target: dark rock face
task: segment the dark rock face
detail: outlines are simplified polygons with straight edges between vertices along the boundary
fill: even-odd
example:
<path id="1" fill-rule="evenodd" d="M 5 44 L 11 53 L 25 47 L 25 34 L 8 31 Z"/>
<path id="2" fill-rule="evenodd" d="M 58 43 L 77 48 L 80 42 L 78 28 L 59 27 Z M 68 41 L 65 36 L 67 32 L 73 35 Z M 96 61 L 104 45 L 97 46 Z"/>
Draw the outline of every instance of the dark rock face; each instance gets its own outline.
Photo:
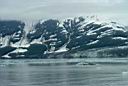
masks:
<path id="1" fill-rule="evenodd" d="M 20 21 L 12 20 L 7 20 L 9 21 L 5 20 L 1 20 L 0 23 L 0 37 L 3 38 L 7 36 L 9 36 L 9 40 L 10 38 L 9 42 L 14 42 L 14 43 L 18 41 L 20 41 L 21 36 L 22 38 L 23 33 L 23 29 L 25 25 L 26 24 Z"/>
<path id="2" fill-rule="evenodd" d="M 95 49 L 100 48 L 98 49 L 112 47 L 116 49 L 115 47 L 123 46 L 127 46 L 128 44 L 128 31 L 125 26 L 123 26 L 115 22 L 111 22 L 107 23 L 105 22 L 101 22 L 97 20 L 90 20 L 86 18 L 80 17 L 76 17 L 78 18 L 71 19 L 67 19 L 63 21 L 52 19 L 44 21 L 41 21 L 34 25 L 30 31 L 29 30 L 27 34 L 26 33 L 24 28 L 26 24 L 20 21 L 0 21 L 0 34 L 1 40 L 0 38 L 1 47 L 0 49 L 4 48 L 2 47 L 10 46 L 12 49 L 8 51 L 8 52 L 4 54 L 0 54 L 1 56 L 5 56 L 6 58 L 7 54 L 10 58 L 27 58 L 25 57 L 34 58 L 47 58 L 47 56 L 55 57 L 61 53 L 62 56 L 71 58 L 71 52 L 83 51 L 87 51 L 91 49 Z M 4 45 L 5 41 L 7 45 Z M 51 53 L 55 55 L 53 56 L 51 54 Z M 26 48 L 25 45 L 28 45 Z M 113 49 L 112 52 L 114 52 L 115 53 Z M 25 41 L 26 43 L 26 44 L 24 43 Z M 65 51 L 64 53 L 62 52 Z M 104 51 L 107 52 L 109 51 Z"/>
<path id="3" fill-rule="evenodd" d="M 12 20 L 0 20 L 0 57 L 2 57 L 2 56 L 7 54 L 11 52 L 17 48 L 12 46 L 11 47 L 11 43 L 15 43 L 21 40 L 21 39 L 23 35 L 23 30 L 25 25 L 26 24 L 20 21 Z"/>
<path id="4" fill-rule="evenodd" d="M 25 54 L 27 57 L 32 58 L 30 57 L 36 58 L 40 58 L 44 55 L 43 54 L 47 49 L 48 48 L 44 45 L 42 44 L 33 44 L 29 46 L 27 50 L 28 50 Z"/>
<path id="5" fill-rule="evenodd" d="M 11 20 L 9 21 L 0 21 L 0 33 L 2 37 L 5 37 L 7 35 L 11 35 L 15 33 L 16 32 L 21 31 L 19 30 L 23 31 L 23 29 L 25 25 L 25 24 L 20 21 L 14 21 L 16 20 L 12 21 Z"/>
<path id="6" fill-rule="evenodd" d="M 53 19 L 45 21 L 42 23 L 38 23 L 36 24 L 34 29 L 36 30 L 33 32 L 31 32 L 27 35 L 28 39 L 29 41 L 30 39 L 30 42 L 34 40 L 35 39 L 39 39 L 40 37 L 40 43 L 41 41 L 43 45 L 43 43 L 46 44 L 48 51 L 53 47 L 55 47 L 54 51 L 55 50 L 56 50 L 60 47 L 64 45 L 67 39 L 66 37 L 66 33 L 62 31 L 65 30 L 64 28 L 59 26 L 60 24 L 61 23 L 57 20 L 51 20 Z"/>
<path id="7" fill-rule="evenodd" d="M 12 51 L 16 49 L 15 48 L 8 46 L 0 48 L 0 57 L 6 54 L 7 54 Z"/>

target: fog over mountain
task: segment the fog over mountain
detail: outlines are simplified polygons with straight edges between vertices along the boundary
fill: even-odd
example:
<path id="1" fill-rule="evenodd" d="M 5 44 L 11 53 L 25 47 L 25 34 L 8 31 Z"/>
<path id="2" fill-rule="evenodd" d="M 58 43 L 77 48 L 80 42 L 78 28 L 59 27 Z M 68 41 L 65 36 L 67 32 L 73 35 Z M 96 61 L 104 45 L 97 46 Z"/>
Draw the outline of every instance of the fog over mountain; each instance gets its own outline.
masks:
<path id="1" fill-rule="evenodd" d="M 98 15 L 96 16 L 103 18 L 101 19 L 106 19 L 118 21 L 122 23 L 123 24 L 127 24 L 128 20 L 127 18 L 128 16 L 128 5 L 127 7 L 128 1 L 126 0 L 26 0 L 0 0 L 0 18 L 3 19 L 15 19 L 36 20 L 41 19 L 58 18 L 65 18 L 70 17 L 83 16 Z"/>

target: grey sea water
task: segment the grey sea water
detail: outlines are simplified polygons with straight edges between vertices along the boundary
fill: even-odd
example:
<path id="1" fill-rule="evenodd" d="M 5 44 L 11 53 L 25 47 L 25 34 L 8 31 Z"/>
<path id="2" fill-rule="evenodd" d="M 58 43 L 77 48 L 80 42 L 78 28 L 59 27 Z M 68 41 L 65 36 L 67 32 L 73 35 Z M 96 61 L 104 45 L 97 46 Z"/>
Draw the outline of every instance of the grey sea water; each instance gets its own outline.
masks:
<path id="1" fill-rule="evenodd" d="M 47 60 L 41 59 L 36 59 L 16 60 L 0 60 L 0 86 L 128 86 L 128 59 L 124 58 L 120 59 L 96 59 L 91 58 L 93 59 L 45 59 Z M 94 63 L 94 65 L 83 65 L 78 63 L 81 62 L 79 63 L 88 62 Z"/>

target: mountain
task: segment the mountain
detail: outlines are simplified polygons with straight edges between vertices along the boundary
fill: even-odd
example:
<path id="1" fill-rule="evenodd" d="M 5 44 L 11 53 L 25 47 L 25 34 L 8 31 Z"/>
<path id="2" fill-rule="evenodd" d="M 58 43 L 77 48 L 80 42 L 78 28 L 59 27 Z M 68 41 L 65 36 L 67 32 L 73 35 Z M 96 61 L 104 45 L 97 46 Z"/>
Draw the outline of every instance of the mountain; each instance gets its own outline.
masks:
<path id="1" fill-rule="evenodd" d="M 3 58 L 72 58 L 79 57 L 77 58 L 94 57 L 124 57 L 128 56 L 128 29 L 127 27 L 122 25 L 115 22 L 108 22 L 100 21 L 99 19 L 95 18 L 89 18 L 78 17 L 74 18 L 71 18 L 63 20 L 50 19 L 48 20 L 42 20 L 35 24 L 30 26 L 24 22 L 15 20 L 0 20 L 0 57 Z"/>

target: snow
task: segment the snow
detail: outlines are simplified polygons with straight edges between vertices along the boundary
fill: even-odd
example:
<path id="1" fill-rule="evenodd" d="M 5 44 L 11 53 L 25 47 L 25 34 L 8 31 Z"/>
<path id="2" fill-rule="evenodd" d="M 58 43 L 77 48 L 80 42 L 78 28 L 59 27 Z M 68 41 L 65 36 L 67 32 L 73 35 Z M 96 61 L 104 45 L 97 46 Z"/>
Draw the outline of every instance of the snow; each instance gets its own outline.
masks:
<path id="1" fill-rule="evenodd" d="M 77 47 L 73 47 L 72 49 L 76 49 L 81 47 L 79 46 L 75 46 Z"/>
<path id="2" fill-rule="evenodd" d="M 19 25 L 18 28 L 21 28 L 21 25 Z"/>
<path id="3" fill-rule="evenodd" d="M 62 32 L 62 33 L 66 33 L 67 34 L 68 33 L 67 30 L 64 29 Z"/>
<path id="4" fill-rule="evenodd" d="M 116 30 L 126 32 L 126 30 L 122 27 L 118 28 L 120 27 L 117 27 L 117 25 L 109 23 L 110 24 L 108 24 L 103 27 L 108 27 L 113 29 Z"/>
<path id="5" fill-rule="evenodd" d="M 35 39 L 29 44 L 36 44 L 34 43 L 38 44 L 42 44 L 41 37 L 37 39 Z"/>
<path id="6" fill-rule="evenodd" d="M 7 54 L 3 56 L 2 57 L 8 58 L 12 58 Z"/>
<path id="7" fill-rule="evenodd" d="M 59 25 L 59 27 L 63 27 L 63 22 L 60 22 Z"/>
<path id="8" fill-rule="evenodd" d="M 53 38 L 55 39 L 49 39 L 49 41 L 57 41 L 57 38 Z"/>
<path id="9" fill-rule="evenodd" d="M 99 25 L 104 24 L 100 21 L 94 21 L 93 25 L 94 24 Z"/>
<path id="10" fill-rule="evenodd" d="M 56 37 L 58 35 L 55 34 L 53 35 L 51 35 L 50 38 Z"/>
<path id="11" fill-rule="evenodd" d="M 15 37 L 14 39 L 16 40 L 20 40 L 20 38 Z"/>
<path id="12" fill-rule="evenodd" d="M 113 31 L 112 29 L 108 30 L 104 31 L 106 32 L 101 32 L 101 36 L 100 34 L 97 38 L 103 38 L 101 37 L 112 35 Z"/>
<path id="13" fill-rule="evenodd" d="M 19 38 L 19 35 L 14 34 L 10 36 L 0 37 L 0 44 L 2 44 L 2 46 L 1 47 L 10 45 L 11 46 L 17 48 L 14 52 L 24 52 L 28 51 L 25 49 L 21 49 L 21 47 L 22 47 L 26 48 L 30 46 L 30 44 L 43 44 L 43 43 L 48 41 L 52 41 L 52 43 L 50 45 L 53 47 L 50 52 L 65 52 L 69 50 L 66 48 L 67 44 L 71 41 L 70 37 L 67 43 L 66 43 L 56 51 L 54 51 L 54 47 L 52 46 L 56 45 L 56 41 L 58 42 L 62 42 L 60 41 L 56 38 L 56 35 L 58 34 L 54 34 L 50 36 L 50 39 L 46 40 L 41 37 L 39 39 L 35 39 L 30 43 L 28 43 L 27 34 L 28 33 L 35 33 L 36 29 L 35 31 L 32 25 L 33 25 L 33 23 L 25 22 L 26 24 L 24 29 L 25 35 L 24 33 L 22 38 Z M 114 31 L 121 31 L 125 32 L 128 30 L 124 29 L 124 26 L 113 22 L 111 23 L 105 23 L 101 21 L 97 21 L 99 20 L 93 16 L 89 18 L 88 18 L 83 21 L 79 23 L 80 27 L 76 29 L 78 30 L 79 30 L 79 31 L 81 35 L 83 34 L 89 36 L 97 35 L 97 31 L 98 31 L 102 30 L 106 28 L 111 28 L 107 30 L 99 33 L 102 33 L 96 38 L 103 38 L 101 37 L 112 35 Z M 92 24 L 101 25 L 101 28 L 98 28 L 94 30 L 93 31 L 91 27 L 87 32 L 85 27 L 89 24 Z M 64 29 L 61 32 L 61 33 L 66 35 L 69 32 L 64 28 L 63 23 L 63 21 L 61 22 L 59 23 L 59 27 L 61 27 Z M 14 44 L 9 42 L 9 39 L 14 36 L 15 39 L 19 39 L 21 40 L 15 43 Z M 127 40 L 127 38 L 123 37 L 114 37 L 112 39 L 116 40 L 120 39 L 118 40 Z M 90 45 L 95 44 L 99 42 L 99 40 L 94 40 L 96 41 L 93 41 L 87 44 L 88 45 Z M 72 18 L 65 20 L 64 21 L 66 21 L 70 22 L 70 27 L 71 25 L 71 20 L 73 20 L 73 18 L 71 19 Z M 75 22 L 79 22 L 79 18 L 77 18 L 76 17 Z M 39 22 L 42 24 L 45 21 L 43 20 Z M 82 37 L 80 36 L 75 37 L 78 39 Z M 16 32 L 20 34 L 22 32 L 20 31 L 18 32 Z M 43 33 L 45 34 L 49 34 L 49 32 L 45 32 L 47 33 Z M 9 56 L 7 55 L 5 56 L 9 58 Z M 128 42 L 124 42 L 127 43 L 128 43 Z M 76 48 L 78 47 L 73 47 Z"/>
<path id="14" fill-rule="evenodd" d="M 64 47 L 61 47 L 59 50 L 55 51 L 57 53 L 64 52 L 68 51 L 68 49 Z"/>
<path id="15" fill-rule="evenodd" d="M 19 34 L 21 34 L 21 31 L 16 32 Z"/>
<path id="16" fill-rule="evenodd" d="M 83 24 L 82 26 L 78 28 L 79 32 L 85 32 L 84 28 L 83 30 L 84 26 Z"/>
<path id="17" fill-rule="evenodd" d="M 54 52 L 55 48 L 55 47 L 52 46 L 50 50 L 50 52 Z"/>
<path id="18" fill-rule="evenodd" d="M 91 45 L 95 44 L 99 42 L 99 40 L 98 40 L 91 42 L 86 45 Z"/>
<path id="19" fill-rule="evenodd" d="M 40 20 L 40 24 L 41 24 L 46 20 Z"/>
<path id="20" fill-rule="evenodd" d="M 2 45 L 2 47 L 9 46 L 9 44 L 10 36 L 5 36 L 3 39 L 1 36 L 0 42 Z"/>
<path id="21" fill-rule="evenodd" d="M 35 33 L 37 31 L 35 30 L 31 30 L 30 33 L 31 34 Z"/>
<path id="22" fill-rule="evenodd" d="M 76 38 L 78 39 L 82 37 L 83 36 L 77 36 Z"/>
<path id="23" fill-rule="evenodd" d="M 95 35 L 98 34 L 92 31 L 89 31 L 88 33 L 87 31 L 87 36 Z"/>
<path id="24" fill-rule="evenodd" d="M 17 49 L 1 57 L 10 58 L 12 58 L 8 55 L 11 53 L 22 53 L 27 52 L 27 49 L 23 49 L 19 48 L 20 49 Z M 22 56 L 24 56 L 23 54 Z"/>
<path id="25" fill-rule="evenodd" d="M 30 21 L 32 22 L 28 21 L 25 21 L 25 24 L 24 31 L 26 34 L 33 30 L 33 25 L 35 24 L 32 24 L 37 22 Z"/>
<path id="26" fill-rule="evenodd" d="M 26 48 L 30 46 L 30 44 L 25 44 L 27 45 L 20 45 L 20 47 L 22 47 Z"/>
<path id="27" fill-rule="evenodd" d="M 127 45 L 123 46 L 119 46 L 116 48 L 123 49 L 127 49 L 128 47 Z"/>
<path id="28" fill-rule="evenodd" d="M 17 48 L 17 49 L 7 54 L 14 53 L 22 53 L 27 52 L 27 49 Z M 7 57 L 9 55 L 4 55 Z"/>
<path id="29" fill-rule="evenodd" d="M 15 50 L 10 53 L 20 53 L 27 52 L 27 49 L 26 49 L 19 48 Z"/>
<path id="30" fill-rule="evenodd" d="M 79 18 L 75 18 L 75 22 L 79 22 L 80 21 Z"/>
<path id="31" fill-rule="evenodd" d="M 91 27 L 90 29 L 87 33 L 88 36 L 93 35 L 95 35 L 97 33 L 95 32 L 105 28 L 111 28 L 108 30 L 106 30 L 105 34 L 103 31 L 104 36 L 105 35 L 109 34 L 108 35 L 110 34 L 106 32 L 108 31 L 109 33 L 111 29 L 111 32 L 113 30 L 117 31 L 121 31 L 126 32 L 126 29 L 125 31 L 124 26 L 120 25 L 116 23 L 116 24 L 111 23 L 107 23 L 101 22 L 94 20 L 87 20 L 90 21 L 85 24 L 86 25 L 81 26 L 83 27 L 87 25 L 92 23 L 93 24 L 101 25 L 103 27 L 99 28 L 95 29 L 96 30 L 91 30 Z"/>
<path id="32" fill-rule="evenodd" d="M 17 48 L 22 47 L 26 48 L 30 46 L 30 44 L 20 44 L 20 42 L 14 44 L 12 43 L 11 42 L 11 46 Z"/>
<path id="33" fill-rule="evenodd" d="M 127 38 L 121 37 L 113 37 L 112 39 L 116 40 L 120 39 L 121 40 L 127 40 Z"/>
<path id="34" fill-rule="evenodd" d="M 64 44 L 59 50 L 55 51 L 56 53 L 65 52 L 69 50 L 66 48 L 67 44 Z"/>
<path id="35" fill-rule="evenodd" d="M 56 42 L 53 42 L 49 44 L 52 46 L 56 45 Z"/>

